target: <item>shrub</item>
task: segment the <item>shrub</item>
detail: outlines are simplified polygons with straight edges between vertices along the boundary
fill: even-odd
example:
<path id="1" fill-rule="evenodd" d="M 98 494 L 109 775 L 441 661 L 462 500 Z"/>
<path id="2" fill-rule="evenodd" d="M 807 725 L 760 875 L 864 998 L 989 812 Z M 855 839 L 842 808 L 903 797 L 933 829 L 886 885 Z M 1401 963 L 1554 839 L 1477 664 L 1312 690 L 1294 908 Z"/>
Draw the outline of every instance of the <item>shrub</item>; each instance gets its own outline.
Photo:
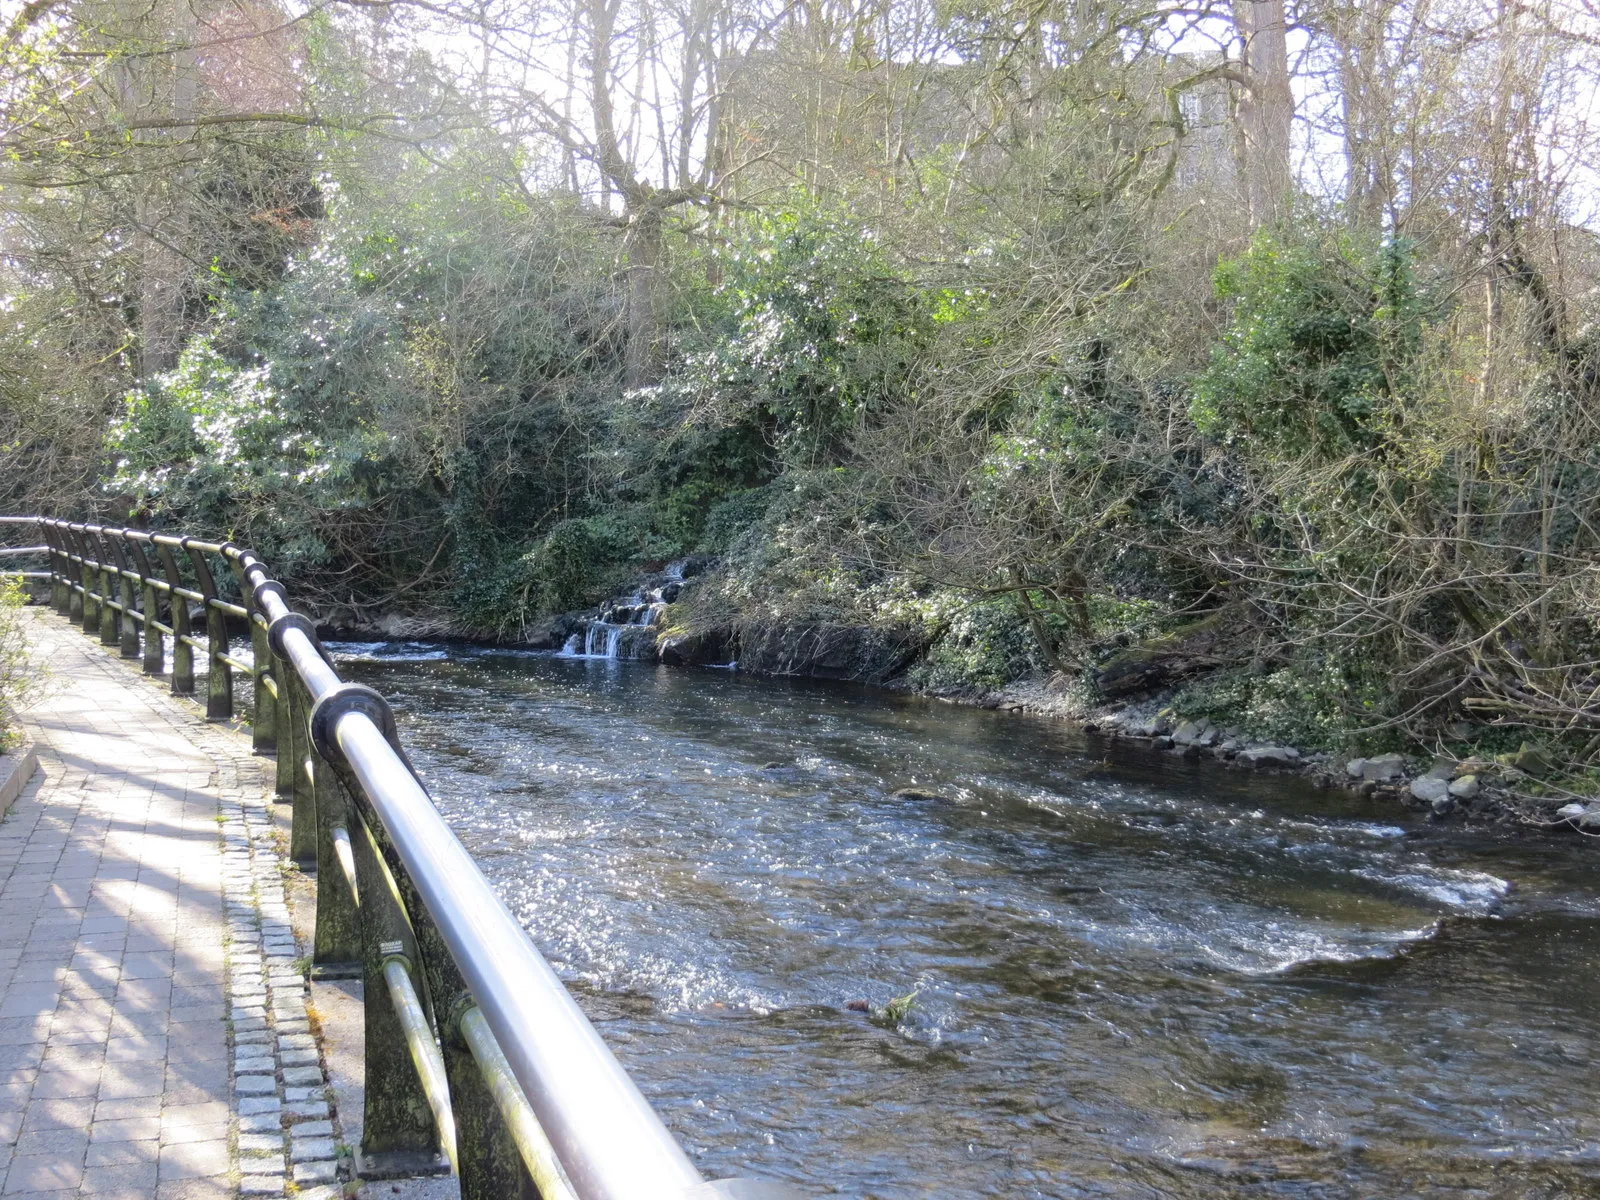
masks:
<path id="1" fill-rule="evenodd" d="M 0 579 L 0 753 L 9 750 L 19 737 L 18 710 L 34 679 L 27 655 L 19 614 L 24 599 L 19 583 L 13 579 Z"/>
<path id="2" fill-rule="evenodd" d="M 615 406 L 617 356 L 609 333 L 612 297 L 602 238 L 563 204 L 461 193 L 440 173 L 415 179 L 396 203 L 375 210 L 339 203 L 316 245 L 270 288 L 255 292 L 229 289 L 215 304 L 204 331 L 190 340 L 175 368 L 128 395 L 106 446 L 116 468 L 107 490 L 128 501 L 138 521 L 205 530 L 253 545 L 308 597 L 386 605 L 438 600 L 477 572 L 480 545 L 525 545 L 582 500 L 612 457 L 598 444 Z"/>
<path id="3" fill-rule="evenodd" d="M 706 514 L 698 548 L 706 552 L 719 553 L 727 551 L 741 534 L 758 524 L 766 514 L 774 499 L 773 488 L 763 487 L 743 490 L 725 497 L 712 506 Z"/>
<path id="4" fill-rule="evenodd" d="M 1363 731 L 1393 715 L 1393 686 L 1387 672 L 1368 659 L 1305 649 L 1283 665 L 1267 669 L 1255 666 L 1222 671 L 1190 684 L 1175 696 L 1170 707 L 1187 718 L 1209 717 L 1221 724 L 1242 726 L 1251 736 L 1308 748 L 1374 751 L 1395 748 L 1404 740 L 1395 728 L 1367 734 Z"/>
<path id="5" fill-rule="evenodd" d="M 934 305 L 892 261 L 883 244 L 858 219 L 801 205 L 750 221 L 744 241 L 718 261 L 726 276 L 711 298 L 708 325 L 712 334 L 703 351 L 688 356 L 667 386 L 692 398 L 695 406 L 729 424 L 753 422 L 764 430 L 786 462 L 815 467 L 840 460 L 851 430 L 897 398 L 913 394 L 922 357 L 935 320 Z"/>
<path id="6" fill-rule="evenodd" d="M 647 513 L 638 510 L 569 519 L 557 524 L 530 548 L 488 565 L 465 581 L 457 593 L 458 606 L 468 627 L 502 636 L 509 635 L 543 616 L 590 607 L 627 582 L 643 562 L 662 559 L 670 547 L 652 533 Z"/>
<path id="7" fill-rule="evenodd" d="M 1307 455 L 1323 461 L 1377 446 L 1381 438 L 1386 405 L 1402 393 L 1419 345 L 1424 305 L 1412 273 L 1412 252 L 1405 242 L 1378 243 L 1346 234 L 1312 239 L 1262 232 L 1243 256 L 1220 263 L 1213 280 L 1217 296 L 1232 303 L 1232 317 L 1205 370 L 1195 381 L 1191 415 L 1202 432 L 1247 445 L 1249 452 L 1294 459 Z"/>
<path id="8" fill-rule="evenodd" d="M 914 685 L 936 693 L 957 693 L 996 689 L 1043 668 L 1034 637 L 1015 604 L 1003 599 L 974 604 L 955 615 L 941 638 L 909 674 Z"/>

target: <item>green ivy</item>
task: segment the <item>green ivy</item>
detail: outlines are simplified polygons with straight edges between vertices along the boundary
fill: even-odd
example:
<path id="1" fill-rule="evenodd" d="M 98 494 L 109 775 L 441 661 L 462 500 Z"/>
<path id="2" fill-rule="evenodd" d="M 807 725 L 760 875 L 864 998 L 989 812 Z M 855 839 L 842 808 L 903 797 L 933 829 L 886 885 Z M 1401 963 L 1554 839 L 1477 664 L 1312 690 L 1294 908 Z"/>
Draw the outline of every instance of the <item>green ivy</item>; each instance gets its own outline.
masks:
<path id="1" fill-rule="evenodd" d="M 1393 716 L 1394 692 L 1391 678 L 1382 665 L 1352 653 L 1304 650 L 1287 663 L 1267 669 L 1243 667 L 1220 671 L 1185 687 L 1171 701 L 1172 710 L 1188 718 L 1210 717 L 1218 723 L 1242 727 L 1250 736 L 1301 747 L 1371 752 L 1396 748 L 1404 742 L 1397 732 L 1382 728 L 1385 719 Z"/>
<path id="2" fill-rule="evenodd" d="M 791 462 L 814 466 L 837 458 L 853 425 L 915 388 L 916 368 L 935 325 L 957 319 L 963 307 L 960 297 L 940 291 L 924 292 L 891 262 L 886 250 L 864 223 L 844 214 L 820 210 L 803 202 L 751 219 L 739 244 L 714 260 L 722 279 L 709 301 L 704 348 L 687 356 L 668 387 L 713 402 L 718 410 L 766 429 L 781 454 Z"/>
<path id="3" fill-rule="evenodd" d="M 1215 293 L 1231 305 L 1231 316 L 1206 369 L 1195 381 L 1189 413 L 1202 432 L 1242 446 L 1246 452 L 1284 458 L 1312 457 L 1325 461 L 1378 446 L 1383 434 L 1383 419 L 1392 401 L 1407 394 L 1427 307 L 1414 275 L 1412 246 L 1403 240 L 1380 242 L 1345 232 L 1315 237 L 1263 230 L 1243 256 L 1220 263 L 1214 277 Z"/>

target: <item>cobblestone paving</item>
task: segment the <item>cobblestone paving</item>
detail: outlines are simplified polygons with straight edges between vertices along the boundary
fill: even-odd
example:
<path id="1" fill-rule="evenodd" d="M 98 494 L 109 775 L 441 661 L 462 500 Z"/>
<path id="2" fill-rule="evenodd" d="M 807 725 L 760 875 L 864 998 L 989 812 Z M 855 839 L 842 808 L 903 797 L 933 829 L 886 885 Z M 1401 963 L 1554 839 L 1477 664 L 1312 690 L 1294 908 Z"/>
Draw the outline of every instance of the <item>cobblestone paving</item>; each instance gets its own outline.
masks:
<path id="1" fill-rule="evenodd" d="M 165 681 L 148 680 L 55 614 L 28 609 L 33 650 L 51 677 L 28 716 L 41 767 L 0 828 L 0 1197 L 60 1200 L 81 1196 L 183 1200 L 291 1193 L 310 1200 L 335 1196 L 337 1137 L 306 1002 L 270 821 L 270 761 L 252 757 L 247 737 L 204 721 L 196 707 L 165 695 Z"/>

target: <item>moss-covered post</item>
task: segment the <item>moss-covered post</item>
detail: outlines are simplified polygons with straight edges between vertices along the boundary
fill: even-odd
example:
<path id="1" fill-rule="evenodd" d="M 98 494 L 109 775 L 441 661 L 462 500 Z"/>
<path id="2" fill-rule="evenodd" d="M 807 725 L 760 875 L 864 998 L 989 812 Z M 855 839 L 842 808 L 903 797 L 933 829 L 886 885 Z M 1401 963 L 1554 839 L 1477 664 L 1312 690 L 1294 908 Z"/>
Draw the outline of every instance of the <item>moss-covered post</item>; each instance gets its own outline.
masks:
<path id="1" fill-rule="evenodd" d="M 99 619 L 99 639 L 102 645 L 110 646 L 119 644 L 118 614 L 113 602 L 112 561 L 103 532 L 97 530 L 89 532 L 97 568 L 97 588 Z"/>
<path id="2" fill-rule="evenodd" d="M 395 881 L 372 831 L 359 813 L 352 813 L 351 839 L 361 897 L 361 942 L 364 988 L 365 1038 L 365 1076 L 362 1139 L 356 1158 L 356 1173 L 366 1179 L 441 1172 L 445 1167 L 439 1152 L 439 1131 L 390 998 L 383 965 L 396 956 L 416 963 L 418 953 Z"/>
<path id="3" fill-rule="evenodd" d="M 540 1200 L 539 1193 L 482 1074 L 481 1069 L 461 1033 L 460 1019 L 474 1004 L 465 983 L 426 912 L 413 909 L 415 933 L 421 952 L 421 962 L 432 994 L 441 999 L 442 1050 L 450 1091 L 456 1130 L 459 1185 L 462 1200 Z"/>
<path id="4" fill-rule="evenodd" d="M 225 658 L 229 648 L 229 637 L 225 615 L 216 603 L 219 597 L 215 581 L 203 551 L 184 537 L 183 544 L 190 557 L 204 600 L 208 645 L 207 720 L 225 720 L 233 716 L 232 671 Z"/>
<path id="5" fill-rule="evenodd" d="M 67 575 L 69 588 L 67 614 L 68 621 L 82 626 L 85 602 L 83 588 L 83 574 L 81 564 L 81 555 L 77 540 L 70 528 L 62 527 L 57 530 L 67 557 Z"/>
<path id="6" fill-rule="evenodd" d="M 307 873 L 318 872 L 318 825 L 315 787 L 310 766 L 313 752 L 309 728 L 311 704 L 303 682 L 296 676 L 289 681 L 292 707 L 291 736 L 288 751 L 291 767 L 290 789 L 293 805 L 290 840 L 290 854 L 297 867 Z M 285 751 L 280 745 L 280 760 Z"/>
<path id="7" fill-rule="evenodd" d="M 86 532 L 83 526 L 71 526 L 69 530 L 71 539 L 75 547 L 81 592 L 77 615 L 81 628 L 86 635 L 95 635 L 99 627 L 99 611 L 95 596 L 94 572 L 91 565 L 93 558 L 89 548 Z"/>
<path id="8" fill-rule="evenodd" d="M 276 758 L 275 793 L 279 803 L 293 802 L 295 762 L 293 754 L 295 709 L 293 701 L 297 679 L 288 660 L 272 652 L 272 673 L 278 689 L 275 707 L 276 729 L 274 741 Z"/>
<path id="9" fill-rule="evenodd" d="M 353 836 L 350 831 L 354 807 L 345 785 L 331 764 L 313 750 L 311 762 L 317 826 L 317 896 L 313 959 L 313 978 L 354 978 L 363 976 L 359 911 L 359 881 L 354 888 L 346 867 L 353 868 Z"/>
<path id="10" fill-rule="evenodd" d="M 156 541 L 156 550 L 169 586 L 168 595 L 170 622 L 174 635 L 171 690 L 174 694 L 189 695 L 195 691 L 188 600 L 181 593 L 184 587 L 178 561 L 171 546 L 164 541 Z"/>
<path id="11" fill-rule="evenodd" d="M 273 662 L 267 631 L 267 620 L 257 607 L 253 589 L 246 576 L 243 564 L 250 551 L 240 550 L 228 554 L 227 560 L 237 582 L 247 614 L 252 648 L 252 747 L 255 754 L 265 755 L 275 753 L 277 734 L 277 701 L 273 691 L 278 682 L 273 673 Z"/>
<path id="12" fill-rule="evenodd" d="M 41 533 L 50 550 L 52 584 L 51 603 L 54 611 L 65 617 L 69 612 L 71 591 L 68 581 L 71 576 L 71 565 L 63 550 L 59 532 L 52 521 L 41 521 Z"/>
<path id="13" fill-rule="evenodd" d="M 141 634 L 132 579 L 133 569 L 127 550 L 126 530 L 106 532 L 117 581 L 120 607 L 119 634 L 119 651 L 122 658 L 129 659 L 139 658 Z"/>
<path id="14" fill-rule="evenodd" d="M 98 587 L 94 562 L 94 554 L 90 547 L 87 530 L 80 526 L 75 531 L 75 537 L 78 547 L 78 563 L 83 593 L 83 602 L 80 616 L 82 629 L 86 636 L 98 636 L 100 613 L 97 593 Z"/>
<path id="15" fill-rule="evenodd" d="M 142 538 L 131 538 L 128 543 L 129 553 L 142 584 L 143 634 L 142 671 L 148 675 L 162 675 L 165 670 L 165 647 L 161 621 L 160 604 L 155 574 Z"/>

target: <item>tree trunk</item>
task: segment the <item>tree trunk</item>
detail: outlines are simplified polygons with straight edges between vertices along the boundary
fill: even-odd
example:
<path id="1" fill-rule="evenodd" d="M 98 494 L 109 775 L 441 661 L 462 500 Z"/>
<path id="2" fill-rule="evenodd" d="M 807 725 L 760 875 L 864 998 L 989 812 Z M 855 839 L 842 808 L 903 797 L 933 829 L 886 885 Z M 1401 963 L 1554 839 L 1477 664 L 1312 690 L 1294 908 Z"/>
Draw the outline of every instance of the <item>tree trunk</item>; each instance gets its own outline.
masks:
<path id="1" fill-rule="evenodd" d="M 1292 185 L 1291 138 L 1294 103 L 1289 78 L 1284 0 L 1232 0 L 1235 25 L 1244 47 L 1243 64 L 1248 83 L 1243 91 L 1236 115 L 1242 143 L 1242 170 L 1251 229 L 1275 223 L 1286 214 Z"/>
<path id="2" fill-rule="evenodd" d="M 628 333 L 625 362 L 626 383 L 629 388 L 645 387 L 656 381 L 659 356 L 656 304 L 656 273 L 662 250 L 662 222 L 659 207 L 648 206 L 630 216 L 625 242 L 628 289 Z"/>
<path id="3" fill-rule="evenodd" d="M 1404 121 L 1396 105 L 1403 103 L 1389 39 L 1396 20 L 1396 5 L 1385 0 L 1370 5 L 1337 7 L 1327 29 L 1336 45 L 1346 167 L 1345 217 L 1352 226 L 1397 231 L 1401 219 L 1396 208 L 1395 160 Z"/>
<path id="4" fill-rule="evenodd" d="M 141 383 L 176 366 L 182 348 L 184 297 L 189 267 L 181 249 L 186 223 L 182 207 L 190 171 L 180 165 L 165 171 L 146 172 L 137 179 L 136 234 L 139 246 L 138 309 L 138 373 Z M 163 57 L 133 59 L 117 64 L 119 103 L 129 122 L 163 114 L 180 123 L 194 116 L 197 104 L 197 77 L 193 51 L 184 49 Z M 189 6 L 180 2 L 168 9 L 161 5 L 134 17 L 135 22 L 183 46 L 195 42 L 195 21 Z"/>

